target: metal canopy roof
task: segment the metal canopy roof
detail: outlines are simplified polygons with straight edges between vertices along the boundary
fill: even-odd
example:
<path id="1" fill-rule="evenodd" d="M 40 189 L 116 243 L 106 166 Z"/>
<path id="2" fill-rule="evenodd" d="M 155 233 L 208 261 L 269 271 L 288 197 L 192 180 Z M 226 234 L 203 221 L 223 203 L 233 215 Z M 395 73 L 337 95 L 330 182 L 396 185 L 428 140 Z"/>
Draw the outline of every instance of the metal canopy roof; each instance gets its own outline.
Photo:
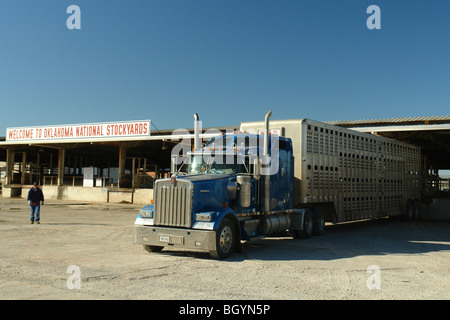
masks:
<path id="1" fill-rule="evenodd" d="M 354 120 L 327 121 L 322 121 L 329 124 L 349 127 L 350 126 L 355 126 L 355 127 L 371 125 L 374 126 L 386 126 L 394 124 L 397 125 L 410 125 L 408 124 L 417 125 L 422 124 L 426 125 L 437 124 L 450 124 L 450 115 L 448 116 L 434 116 L 412 117 L 396 118 L 376 119 Z"/>

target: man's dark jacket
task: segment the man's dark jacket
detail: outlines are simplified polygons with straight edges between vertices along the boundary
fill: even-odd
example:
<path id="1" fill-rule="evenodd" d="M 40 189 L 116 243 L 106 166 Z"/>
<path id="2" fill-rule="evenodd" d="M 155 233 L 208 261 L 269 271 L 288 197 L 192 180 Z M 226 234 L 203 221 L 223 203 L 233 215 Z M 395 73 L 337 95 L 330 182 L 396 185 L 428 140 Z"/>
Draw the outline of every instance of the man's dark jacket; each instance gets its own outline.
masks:
<path id="1" fill-rule="evenodd" d="M 30 201 L 31 201 L 32 204 L 36 204 L 40 203 L 40 201 L 44 202 L 44 196 L 42 190 L 39 188 L 33 189 L 35 188 L 31 188 L 29 191 L 27 200 Z"/>

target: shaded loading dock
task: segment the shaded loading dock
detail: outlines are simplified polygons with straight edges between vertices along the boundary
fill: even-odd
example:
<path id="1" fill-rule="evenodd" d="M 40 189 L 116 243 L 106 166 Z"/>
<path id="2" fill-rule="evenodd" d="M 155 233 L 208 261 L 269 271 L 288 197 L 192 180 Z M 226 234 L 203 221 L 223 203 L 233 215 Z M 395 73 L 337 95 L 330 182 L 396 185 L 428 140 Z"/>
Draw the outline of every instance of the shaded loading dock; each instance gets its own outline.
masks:
<path id="1" fill-rule="evenodd" d="M 35 180 L 42 185 L 52 185 L 83 186 L 83 168 L 90 167 L 95 168 L 95 178 L 102 179 L 95 182 L 97 186 L 111 186 L 121 188 L 151 188 L 154 179 L 158 177 L 167 166 L 167 159 L 170 159 L 170 149 L 161 141 L 148 141 L 92 143 L 84 143 L 45 145 L 22 145 L 9 147 L 6 151 L 6 161 L 10 172 L 7 176 L 6 185 L 31 185 Z"/>
<path id="2" fill-rule="evenodd" d="M 90 200 L 109 201 L 111 192 L 117 197 L 122 193 L 121 201 L 135 202 L 135 189 L 143 189 L 142 195 L 147 198 L 151 197 L 154 180 L 164 176 L 170 160 L 170 145 L 160 140 L 145 141 L 75 143 L 26 145 L 20 145 L 8 146 L 5 152 L 5 170 L 3 192 L 3 196 L 23 196 L 23 192 L 35 181 L 42 185 L 48 198 L 88 201 Z M 86 168 L 92 168 L 92 188 L 86 188 Z M 81 189 L 88 191 L 83 193 Z"/>

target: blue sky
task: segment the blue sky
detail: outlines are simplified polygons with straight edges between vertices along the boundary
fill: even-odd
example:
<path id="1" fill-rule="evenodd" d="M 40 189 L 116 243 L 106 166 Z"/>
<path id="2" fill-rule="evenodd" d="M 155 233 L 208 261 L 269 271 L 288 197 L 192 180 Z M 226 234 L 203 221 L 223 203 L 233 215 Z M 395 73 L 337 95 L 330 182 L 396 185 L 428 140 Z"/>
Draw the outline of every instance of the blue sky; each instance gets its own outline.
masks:
<path id="1" fill-rule="evenodd" d="M 449 22 L 450 2 L 445 0 L 388 0 L 310 0 L 131 0 L 127 1 L 79 0 L 1 0 L 0 6 L 0 136 L 4 136 L 8 127 L 150 119 L 160 129 L 193 127 L 193 113 L 198 112 L 204 127 L 237 125 L 242 121 L 261 120 L 270 108 L 273 112 L 272 119 L 307 118 L 323 121 L 442 115 L 450 115 L 450 29 Z M 67 7 L 73 4 L 81 8 L 81 30 L 70 30 L 66 27 Z M 367 7 L 373 4 L 381 8 L 381 30 L 370 30 L 366 27 Z"/>

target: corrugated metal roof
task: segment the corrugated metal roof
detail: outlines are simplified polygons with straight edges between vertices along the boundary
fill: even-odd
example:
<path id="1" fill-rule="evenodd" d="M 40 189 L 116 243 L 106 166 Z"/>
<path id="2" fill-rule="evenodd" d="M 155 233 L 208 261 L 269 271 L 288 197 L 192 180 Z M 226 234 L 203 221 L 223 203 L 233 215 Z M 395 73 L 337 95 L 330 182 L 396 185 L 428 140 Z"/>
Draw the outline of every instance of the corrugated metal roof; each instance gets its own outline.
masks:
<path id="1" fill-rule="evenodd" d="M 450 123 L 450 116 L 424 116 L 420 117 L 414 117 L 396 118 L 376 119 L 354 120 L 325 121 L 322 122 L 334 125 L 342 125 L 346 126 L 351 125 L 386 124 L 387 125 L 391 124 L 410 123 L 418 123 L 422 124 L 431 123 Z"/>

